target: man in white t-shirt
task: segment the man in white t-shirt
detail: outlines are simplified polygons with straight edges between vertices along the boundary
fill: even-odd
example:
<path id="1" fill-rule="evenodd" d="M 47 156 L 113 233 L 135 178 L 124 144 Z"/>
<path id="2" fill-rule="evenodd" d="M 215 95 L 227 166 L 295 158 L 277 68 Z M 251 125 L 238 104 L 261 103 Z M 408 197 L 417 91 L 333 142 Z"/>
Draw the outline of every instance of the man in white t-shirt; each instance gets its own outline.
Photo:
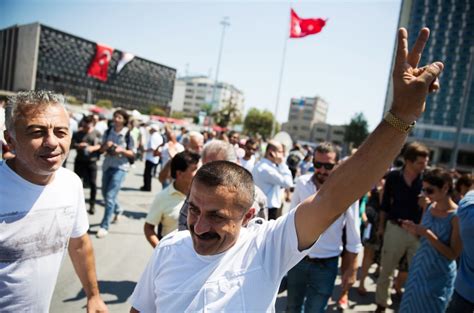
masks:
<path id="1" fill-rule="evenodd" d="M 82 185 L 78 176 L 61 166 L 67 155 L 71 141 L 68 115 L 64 107 L 64 97 L 45 91 L 30 91 L 19 93 L 11 98 L 6 108 L 6 126 L 5 137 L 11 149 L 15 151 L 15 158 L 0 163 L 0 312 L 49 312 L 49 307 L 63 256 L 67 249 L 87 296 L 87 312 L 106 312 L 107 308 L 100 297 L 96 277 L 93 250 L 87 231 L 88 224 Z"/>
<path id="2" fill-rule="evenodd" d="M 317 239 L 349 206 L 378 180 L 398 153 L 407 136 L 411 124 L 421 115 L 428 92 L 439 89 L 437 78 L 443 68 L 443 63 L 437 62 L 421 69 L 416 68 L 429 34 L 429 29 L 422 29 L 411 53 L 407 49 L 407 31 L 400 28 L 397 54 L 394 71 L 394 99 L 390 113 L 361 146 L 357 153 L 335 170 L 318 192 L 304 201 L 294 210 L 276 220 L 262 223 L 251 223 L 248 228 L 243 227 L 253 215 L 254 182 L 250 173 L 239 165 L 226 161 L 214 161 L 202 166 L 194 177 L 188 197 L 188 219 L 189 231 L 175 232 L 165 237 L 156 248 L 152 257 L 137 285 L 131 298 L 132 307 L 131 312 L 249 312 L 264 312 L 273 311 L 280 282 L 286 272 L 304 258 Z"/>
<path id="3" fill-rule="evenodd" d="M 159 235 L 165 236 L 178 228 L 178 219 L 180 212 L 190 188 L 192 179 L 200 165 L 200 155 L 189 151 L 184 151 L 175 155 L 171 161 L 171 175 L 174 180 L 170 185 L 157 194 L 152 203 L 144 225 L 144 232 L 146 238 L 153 248 L 159 243 Z M 161 234 L 157 234 L 155 228 L 161 223 Z"/>
<path id="4" fill-rule="evenodd" d="M 163 145 L 163 138 L 160 133 L 160 129 L 158 124 L 151 124 L 149 131 L 149 137 L 147 143 L 145 147 L 145 158 L 144 181 L 144 185 L 139 190 L 144 191 L 150 192 L 152 189 L 152 177 L 153 177 L 159 162 L 160 158 L 155 152 L 157 148 Z"/>
<path id="5" fill-rule="evenodd" d="M 306 312 L 325 312 L 329 298 L 332 294 L 338 271 L 338 261 L 343 249 L 343 230 L 345 226 L 346 242 L 345 246 L 346 251 L 341 258 L 349 265 L 342 274 L 342 289 L 347 291 L 354 282 L 358 266 L 357 261 L 357 256 L 362 247 L 360 236 L 359 208 L 357 200 L 321 235 L 318 241 L 303 260 L 288 272 L 287 280 L 288 284 L 287 312 L 302 312 L 303 307 Z M 294 209 L 304 200 L 319 190 L 334 170 L 339 159 L 337 150 L 331 143 L 323 142 L 316 147 L 313 162 L 316 173 L 303 175 L 297 178 L 290 209 Z M 343 297 L 340 305 L 347 304 L 347 297 Z"/>

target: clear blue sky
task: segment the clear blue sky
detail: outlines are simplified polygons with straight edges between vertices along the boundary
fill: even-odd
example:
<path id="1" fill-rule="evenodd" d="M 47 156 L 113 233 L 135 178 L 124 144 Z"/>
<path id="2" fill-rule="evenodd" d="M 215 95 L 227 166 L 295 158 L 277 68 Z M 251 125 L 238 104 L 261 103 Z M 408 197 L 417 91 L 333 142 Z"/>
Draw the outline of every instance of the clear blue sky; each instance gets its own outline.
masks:
<path id="1" fill-rule="evenodd" d="M 287 121 L 290 97 L 313 96 L 319 95 L 329 103 L 328 123 L 345 124 L 357 112 L 363 112 L 368 119 L 370 128 L 374 128 L 382 116 L 399 15 L 400 0 L 370 1 L 270 1 L 160 1 L 64 0 L 60 1 L 42 0 L 0 0 L 0 28 L 18 24 L 39 22 L 84 38 L 114 47 L 177 69 L 178 75 L 206 75 L 211 72 L 214 79 L 222 27 L 218 24 L 224 16 L 228 16 L 231 24 L 226 32 L 219 76 L 219 80 L 233 84 L 244 92 L 246 100 L 246 110 L 252 107 L 274 111 L 284 43 L 288 33 L 290 6 L 303 18 L 329 18 L 327 24 L 321 33 L 300 39 L 292 39 L 287 42 L 286 60 L 277 117 L 280 122 Z"/>

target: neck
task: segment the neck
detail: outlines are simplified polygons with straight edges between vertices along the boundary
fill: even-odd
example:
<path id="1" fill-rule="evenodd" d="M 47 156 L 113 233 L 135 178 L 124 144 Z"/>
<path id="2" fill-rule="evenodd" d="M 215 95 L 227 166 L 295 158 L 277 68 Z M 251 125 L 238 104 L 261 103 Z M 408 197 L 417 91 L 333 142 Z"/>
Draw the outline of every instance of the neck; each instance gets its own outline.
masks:
<path id="1" fill-rule="evenodd" d="M 6 159 L 6 164 L 17 174 L 24 179 L 33 184 L 38 185 L 44 186 L 48 184 L 52 181 L 54 177 L 54 172 L 53 174 L 45 175 L 33 175 L 29 174 L 28 170 L 24 169 L 21 165 L 18 164 L 18 160 L 15 158 L 7 160 Z"/>
<path id="2" fill-rule="evenodd" d="M 120 132 L 125 126 L 124 125 L 120 125 L 116 124 L 115 126 L 114 124 L 114 129 L 116 132 Z"/>
<path id="3" fill-rule="evenodd" d="M 420 173 L 417 172 L 413 169 L 409 167 L 405 167 L 403 171 L 405 178 L 411 181 L 412 181 L 417 177 L 418 177 Z"/>
<path id="4" fill-rule="evenodd" d="M 173 187 L 177 190 L 186 195 L 188 192 L 188 190 L 187 186 L 186 186 L 182 183 L 178 181 L 174 181 L 173 183 Z"/>
<path id="5" fill-rule="evenodd" d="M 456 206 L 455 202 L 451 199 L 452 198 L 448 196 L 436 202 L 436 208 L 443 211 L 449 211 L 455 208 Z"/>
<path id="6" fill-rule="evenodd" d="M 317 174 L 313 174 L 312 179 L 311 177 L 312 182 L 316 185 L 317 189 L 319 190 L 322 184 L 317 180 L 316 175 Z"/>

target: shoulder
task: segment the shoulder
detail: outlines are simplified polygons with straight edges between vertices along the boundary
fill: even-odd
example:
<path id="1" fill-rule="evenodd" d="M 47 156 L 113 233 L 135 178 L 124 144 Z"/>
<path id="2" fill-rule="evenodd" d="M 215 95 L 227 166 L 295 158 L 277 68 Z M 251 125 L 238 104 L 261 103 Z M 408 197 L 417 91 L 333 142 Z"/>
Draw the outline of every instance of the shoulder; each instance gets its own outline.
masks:
<path id="1" fill-rule="evenodd" d="M 309 183 L 310 182 L 313 175 L 313 173 L 308 174 L 302 175 L 296 178 L 295 183 L 295 184 L 300 185 L 305 185 Z"/>
<path id="2" fill-rule="evenodd" d="M 66 168 L 62 167 L 60 167 L 56 172 L 55 174 L 57 179 L 62 181 L 66 181 L 70 184 L 71 182 L 75 184 L 82 184 L 81 180 L 76 173 Z"/>
<path id="3" fill-rule="evenodd" d="M 386 181 L 389 180 L 393 180 L 399 178 L 401 174 L 402 170 L 400 169 L 395 169 L 397 170 L 393 170 L 389 172 L 386 176 Z"/>
<path id="4" fill-rule="evenodd" d="M 191 243 L 191 239 L 190 232 L 187 230 L 183 231 L 179 231 L 175 230 L 167 235 L 161 239 L 156 249 L 164 250 L 162 249 L 168 250 L 176 248 L 180 246 L 184 246 L 187 244 Z"/>

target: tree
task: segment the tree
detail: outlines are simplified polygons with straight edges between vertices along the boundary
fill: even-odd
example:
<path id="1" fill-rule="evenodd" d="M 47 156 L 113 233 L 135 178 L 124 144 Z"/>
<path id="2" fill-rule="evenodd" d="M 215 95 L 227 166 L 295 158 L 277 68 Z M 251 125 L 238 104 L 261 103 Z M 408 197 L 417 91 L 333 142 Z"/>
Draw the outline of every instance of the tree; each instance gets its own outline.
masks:
<path id="1" fill-rule="evenodd" d="M 257 134 L 257 133 L 267 138 L 271 135 L 272 126 L 274 122 L 274 117 L 272 113 L 267 110 L 261 111 L 255 108 L 251 108 L 247 114 L 244 120 L 244 131 L 249 135 L 253 136 Z"/>
<path id="2" fill-rule="evenodd" d="M 201 110 L 205 112 L 206 114 L 206 116 L 210 116 L 212 111 L 212 105 L 209 103 L 205 103 L 201 105 Z"/>
<path id="3" fill-rule="evenodd" d="M 235 120 L 240 116 L 240 112 L 238 109 L 236 104 L 228 104 L 222 109 L 212 114 L 215 123 L 221 127 L 225 128 L 234 123 Z"/>
<path id="4" fill-rule="evenodd" d="M 167 115 L 166 111 L 159 107 L 160 106 L 153 105 L 149 107 L 148 112 L 149 115 L 168 116 Z"/>
<path id="5" fill-rule="evenodd" d="M 113 107 L 112 102 L 111 100 L 106 99 L 102 99 L 97 101 L 96 106 L 104 108 L 111 109 Z"/>
<path id="6" fill-rule="evenodd" d="M 359 147 L 362 143 L 367 137 L 369 133 L 368 128 L 368 123 L 363 113 L 361 112 L 355 114 L 351 119 L 350 123 L 346 127 L 344 137 L 344 141 L 349 144 L 352 143 L 355 147 Z"/>

